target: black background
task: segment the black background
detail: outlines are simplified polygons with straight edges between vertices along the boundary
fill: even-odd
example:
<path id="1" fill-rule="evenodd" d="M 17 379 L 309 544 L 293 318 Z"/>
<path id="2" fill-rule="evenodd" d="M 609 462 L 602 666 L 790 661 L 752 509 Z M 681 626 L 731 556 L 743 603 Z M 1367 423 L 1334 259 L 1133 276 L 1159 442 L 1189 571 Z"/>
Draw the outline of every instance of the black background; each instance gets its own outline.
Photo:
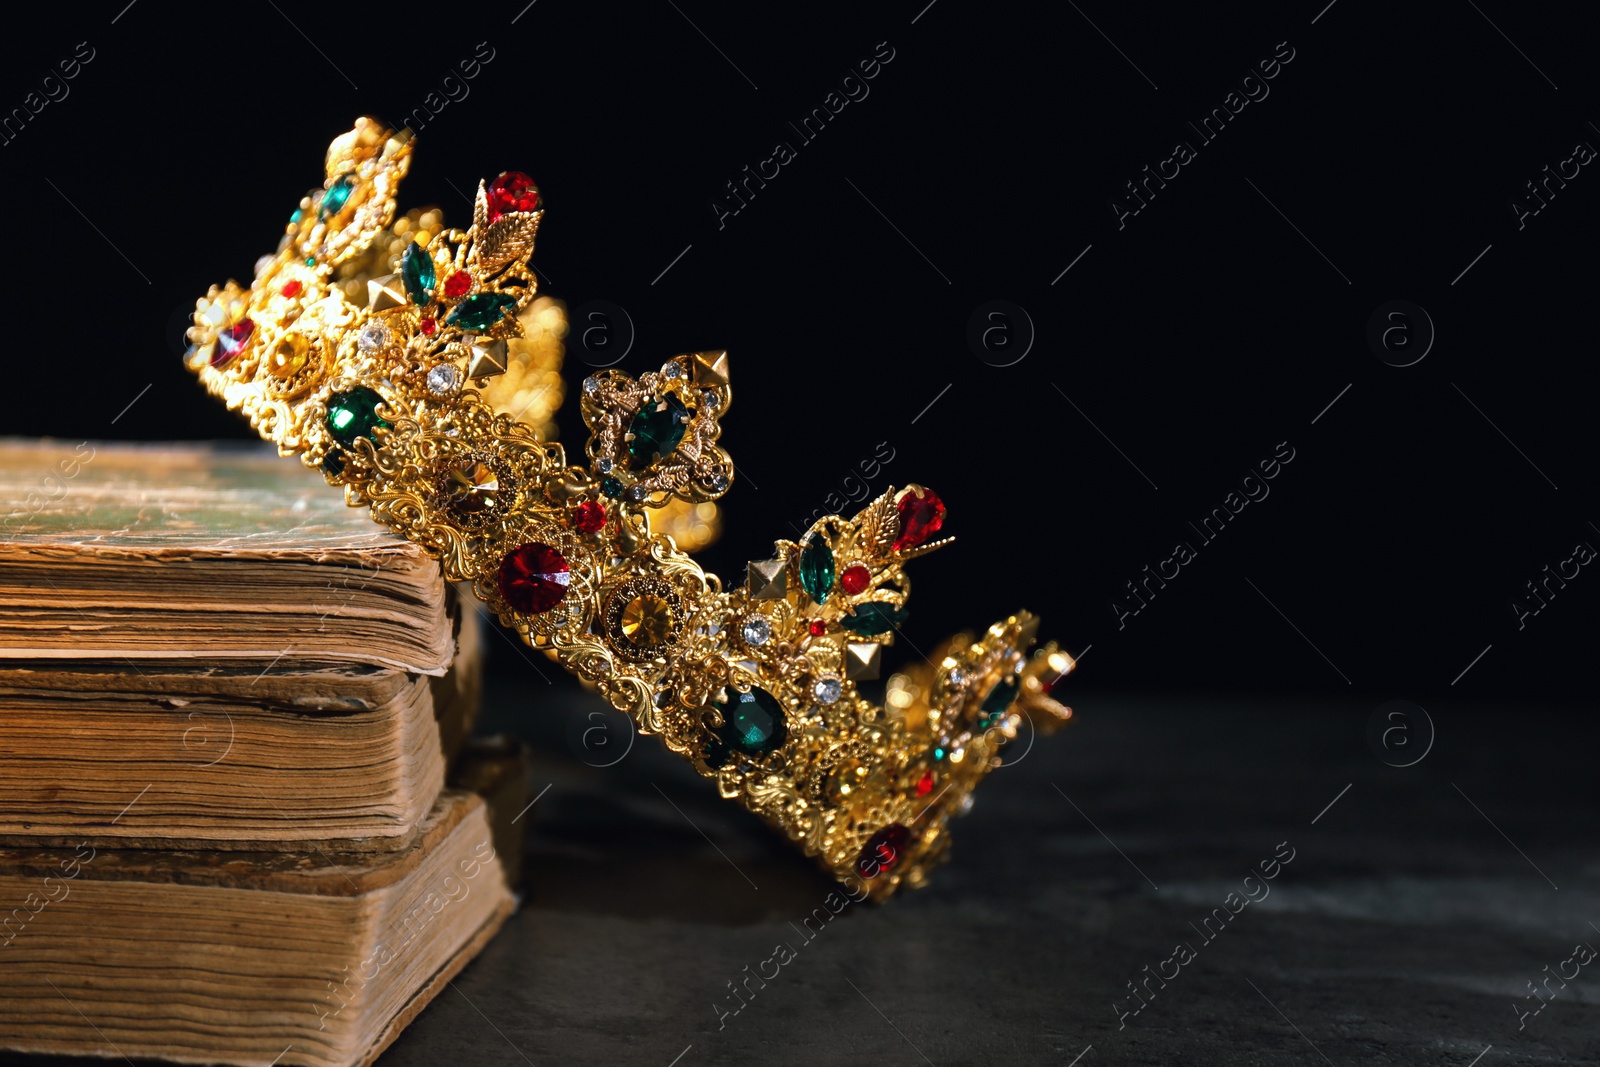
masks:
<path id="1" fill-rule="evenodd" d="M 1505 4 L 1396 7 L 1360 1 L 1193 6 L 897 4 L 788 6 L 678 4 L 230 5 L 116 2 L 42 7 L 9 34 L 0 108 L 13 109 L 85 40 L 95 58 L 0 151 L 11 322 L 0 432 L 70 438 L 241 438 L 249 430 L 205 396 L 179 365 L 179 332 L 195 297 L 229 276 L 246 280 L 302 191 L 319 180 L 325 144 L 364 112 L 401 125 L 475 50 L 494 57 L 422 130 L 403 206 L 437 203 L 460 220 L 477 178 L 516 168 L 535 175 L 550 207 L 535 263 L 569 307 L 606 299 L 627 308 L 638 335 L 623 368 L 638 372 L 681 350 L 730 348 L 736 398 L 724 436 L 743 475 L 727 498 L 728 533 L 704 560 L 728 574 L 811 514 L 885 441 L 895 454 L 870 487 L 921 481 L 944 495 L 958 544 L 916 564 L 909 638 L 921 647 L 1026 605 L 1083 661 L 1085 684 L 1172 688 L 1553 702 L 1587 700 L 1594 591 L 1587 568 L 1519 631 L 1511 600 L 1583 539 L 1600 546 L 1592 471 L 1590 249 L 1600 191 L 1587 166 L 1520 230 L 1510 202 L 1582 141 L 1599 146 L 1588 39 L 1572 24 Z M 1424 306 L 1438 332 L 1427 358 L 1405 369 L 1381 362 L 1364 339 L 1373 309 L 1398 298 Z M 967 344 L 968 318 L 993 298 L 1025 307 L 1037 335 L 1021 362 L 992 367 Z M 1282 441 L 1296 457 L 1210 546 L 1189 530 Z M 883 41 L 894 56 L 811 144 L 790 129 Z M 1182 138 L 1199 156 L 1121 228 L 1109 202 Z M 1294 56 L 1210 145 L 1189 130 L 1264 58 Z M 1111 601 L 1185 539 L 1197 559 L 1121 628 Z M 720 228 L 711 202 L 782 139 L 798 156 Z M 563 413 L 563 439 L 579 440 L 576 413 Z M 569 351 L 569 385 L 585 370 Z"/>

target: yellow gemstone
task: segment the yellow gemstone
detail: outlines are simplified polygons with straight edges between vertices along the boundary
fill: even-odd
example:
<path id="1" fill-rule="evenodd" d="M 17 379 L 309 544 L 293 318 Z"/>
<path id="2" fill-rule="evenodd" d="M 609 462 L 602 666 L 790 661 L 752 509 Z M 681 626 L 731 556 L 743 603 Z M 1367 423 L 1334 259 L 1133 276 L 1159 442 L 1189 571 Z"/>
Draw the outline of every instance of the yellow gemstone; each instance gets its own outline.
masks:
<path id="1" fill-rule="evenodd" d="M 621 631 L 629 642 L 637 646 L 652 646 L 664 642 L 670 633 L 673 621 L 671 606 L 665 598 L 648 594 L 642 594 L 635 597 L 624 606 L 620 619 Z"/>
<path id="2" fill-rule="evenodd" d="M 480 460 L 471 460 L 451 468 L 445 476 L 444 492 L 452 507 L 460 513 L 475 514 L 492 510 L 497 506 L 501 487 L 497 473 L 491 465 Z"/>
<path id="3" fill-rule="evenodd" d="M 277 379 L 286 381 L 293 378 L 303 370 L 307 363 L 310 355 L 310 343 L 303 335 L 295 333 L 285 334 L 274 347 L 267 363 L 267 371 Z"/>

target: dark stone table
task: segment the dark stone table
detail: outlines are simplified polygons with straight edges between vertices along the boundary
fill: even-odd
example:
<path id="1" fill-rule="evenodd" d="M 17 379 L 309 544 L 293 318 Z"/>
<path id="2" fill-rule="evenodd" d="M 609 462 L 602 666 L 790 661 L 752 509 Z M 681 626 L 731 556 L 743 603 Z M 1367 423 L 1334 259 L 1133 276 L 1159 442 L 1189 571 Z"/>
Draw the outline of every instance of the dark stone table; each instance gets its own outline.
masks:
<path id="1" fill-rule="evenodd" d="M 528 898 L 503 935 L 425 1012 L 382 1060 L 383 1067 L 441 1064 L 923 1064 L 1388 1064 L 1469 1066 L 1600 1063 L 1600 967 L 1577 963 L 1575 945 L 1600 945 L 1594 718 L 1577 708 L 1429 706 L 1438 738 L 1419 763 L 1401 769 L 1381 762 L 1365 737 L 1374 703 L 1348 698 L 1161 699 L 1078 692 L 1074 725 L 992 776 L 956 828 L 953 858 L 927 887 L 883 906 L 851 905 L 809 937 L 801 922 L 831 891 L 827 878 L 646 738 L 613 767 L 595 769 L 571 758 L 569 720 L 597 707 L 588 696 L 520 677 L 493 685 L 488 725 L 512 726 L 542 745 L 535 789 L 551 786 L 529 813 Z M 730 986 L 765 968 L 782 942 L 794 957 L 738 1010 Z M 1277 855 L 1291 858 L 1264 884 L 1257 865 Z"/>

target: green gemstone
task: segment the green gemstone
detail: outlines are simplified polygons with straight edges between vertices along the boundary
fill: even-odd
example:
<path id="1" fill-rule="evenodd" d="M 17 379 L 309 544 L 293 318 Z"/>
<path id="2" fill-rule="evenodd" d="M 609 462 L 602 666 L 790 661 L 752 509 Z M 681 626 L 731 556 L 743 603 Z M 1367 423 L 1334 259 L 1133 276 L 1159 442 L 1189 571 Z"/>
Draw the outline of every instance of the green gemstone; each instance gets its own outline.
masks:
<path id="1" fill-rule="evenodd" d="M 316 267 L 316 260 L 314 256 L 309 256 L 304 260 L 306 267 Z"/>
<path id="2" fill-rule="evenodd" d="M 623 483 L 617 477 L 607 477 L 601 482 L 600 487 L 602 493 L 607 496 L 613 498 L 620 497 L 624 489 Z"/>
<path id="3" fill-rule="evenodd" d="M 672 453 L 683 437 L 689 420 L 689 414 L 684 404 L 674 394 L 668 393 L 659 399 L 648 401 L 632 419 L 629 428 L 632 439 L 629 443 L 630 465 L 636 469 L 646 466 L 658 458 L 663 458 Z"/>
<path id="4" fill-rule="evenodd" d="M 787 739 L 786 719 L 781 703 L 765 689 L 754 687 L 746 694 L 729 687 L 727 702 L 717 705 L 725 723 L 718 732 L 721 739 L 728 747 L 749 756 L 759 757 L 780 748 Z"/>
<path id="5" fill-rule="evenodd" d="M 515 307 L 516 301 L 511 295 L 502 293 L 484 293 L 470 296 L 460 302 L 446 317 L 445 322 L 449 325 L 457 325 L 470 330 L 484 330 L 500 322 L 504 311 Z M 432 277 L 430 266 L 430 282 Z"/>
<path id="6" fill-rule="evenodd" d="M 342 449 L 331 449 L 327 453 L 320 465 L 322 470 L 330 477 L 337 478 L 342 474 L 346 464 L 345 454 Z"/>
<path id="7" fill-rule="evenodd" d="M 1010 707 L 1017 696 L 1019 683 L 1016 674 L 1009 674 L 994 684 L 982 700 L 977 725 L 980 730 L 986 730 L 995 724 Z"/>
<path id="8" fill-rule="evenodd" d="M 323 196 L 319 210 L 319 217 L 324 220 L 339 213 L 348 202 L 356 183 L 355 174 L 345 174 L 334 181 Z"/>
<path id="9" fill-rule="evenodd" d="M 389 427 L 389 423 L 379 416 L 376 409 L 385 401 L 379 393 L 367 386 L 357 386 L 349 390 L 332 394 L 328 399 L 325 423 L 330 435 L 342 446 L 349 447 L 359 438 L 370 437 L 376 429 Z"/>
<path id="10" fill-rule="evenodd" d="M 799 561 L 799 575 L 802 586 L 813 601 L 820 605 L 824 603 L 833 587 L 835 579 L 835 560 L 832 550 L 821 536 L 814 533 L 806 537 Z"/>
<path id="11" fill-rule="evenodd" d="M 855 606 L 854 614 L 842 616 L 839 621 L 846 628 L 860 636 L 876 636 L 890 631 L 906 620 L 908 613 L 903 607 L 896 607 L 884 602 L 870 601 Z"/>
<path id="12" fill-rule="evenodd" d="M 401 271 L 404 286 L 412 302 L 420 307 L 430 304 L 437 284 L 436 270 L 431 254 L 419 244 L 413 242 L 407 246 L 402 256 Z"/>

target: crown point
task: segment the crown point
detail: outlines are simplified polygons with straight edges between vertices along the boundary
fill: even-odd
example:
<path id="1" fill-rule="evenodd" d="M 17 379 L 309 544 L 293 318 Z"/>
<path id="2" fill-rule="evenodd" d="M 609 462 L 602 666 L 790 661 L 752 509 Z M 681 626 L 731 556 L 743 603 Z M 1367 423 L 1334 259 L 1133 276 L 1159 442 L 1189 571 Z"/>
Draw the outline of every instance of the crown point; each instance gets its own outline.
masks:
<path id="1" fill-rule="evenodd" d="M 703 387 L 721 387 L 729 385 L 728 353 L 724 350 L 693 353 L 692 358 L 693 378 L 695 385 Z"/>
<path id="2" fill-rule="evenodd" d="M 787 593 L 787 561 L 781 558 L 747 562 L 747 585 L 751 599 L 783 599 Z"/>
<path id="3" fill-rule="evenodd" d="M 525 173 L 514 171 L 502 172 L 486 189 L 487 221 L 493 223 L 506 214 L 517 212 L 528 213 L 538 209 L 541 202 L 540 193 L 532 179 Z"/>

